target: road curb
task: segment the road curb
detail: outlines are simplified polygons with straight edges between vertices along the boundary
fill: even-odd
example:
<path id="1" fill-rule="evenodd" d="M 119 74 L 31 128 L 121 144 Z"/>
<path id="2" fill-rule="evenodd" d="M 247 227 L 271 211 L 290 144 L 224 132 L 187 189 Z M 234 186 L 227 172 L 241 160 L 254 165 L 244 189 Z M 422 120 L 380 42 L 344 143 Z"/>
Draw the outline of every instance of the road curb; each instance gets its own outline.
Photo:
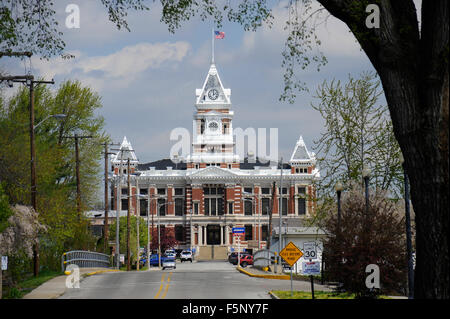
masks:
<path id="1" fill-rule="evenodd" d="M 113 269 L 108 269 L 106 270 L 95 271 L 93 272 L 88 273 L 81 275 L 84 277 L 90 276 L 102 273 L 111 272 L 117 272 L 121 270 Z"/>
<path id="2" fill-rule="evenodd" d="M 272 291 L 268 291 L 270 292 L 268 293 L 272 299 L 281 299 L 279 297 L 275 295 Z"/>
<path id="3" fill-rule="evenodd" d="M 240 267 L 237 267 L 237 270 L 251 277 L 261 278 L 270 279 L 289 280 L 290 280 L 290 276 L 288 275 L 280 275 L 258 274 L 254 274 L 245 270 Z"/>

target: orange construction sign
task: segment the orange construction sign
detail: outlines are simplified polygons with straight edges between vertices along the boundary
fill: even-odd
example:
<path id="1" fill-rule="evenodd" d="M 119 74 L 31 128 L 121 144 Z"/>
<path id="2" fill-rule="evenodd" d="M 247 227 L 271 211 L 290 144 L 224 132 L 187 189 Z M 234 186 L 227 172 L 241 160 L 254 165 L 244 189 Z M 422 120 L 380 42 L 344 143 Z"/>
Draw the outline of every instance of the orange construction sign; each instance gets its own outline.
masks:
<path id="1" fill-rule="evenodd" d="M 290 242 L 281 250 L 280 255 L 291 267 L 303 256 L 303 252 L 298 248 L 291 242 Z"/>

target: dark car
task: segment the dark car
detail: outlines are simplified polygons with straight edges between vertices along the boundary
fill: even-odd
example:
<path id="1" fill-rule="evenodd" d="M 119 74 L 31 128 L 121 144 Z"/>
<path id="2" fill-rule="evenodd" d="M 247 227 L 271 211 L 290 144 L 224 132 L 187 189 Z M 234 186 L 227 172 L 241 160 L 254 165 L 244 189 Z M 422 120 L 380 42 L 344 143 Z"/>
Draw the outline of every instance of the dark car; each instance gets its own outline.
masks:
<path id="1" fill-rule="evenodd" d="M 245 256 L 241 257 L 240 261 L 240 265 L 245 268 L 248 265 L 253 265 L 253 256 L 251 255 L 243 255 Z"/>
<path id="2" fill-rule="evenodd" d="M 238 253 L 234 252 L 229 255 L 228 260 L 231 264 L 236 265 L 237 265 L 238 261 Z M 241 259 L 245 256 L 251 255 L 247 253 L 240 253 L 240 257 Z"/>

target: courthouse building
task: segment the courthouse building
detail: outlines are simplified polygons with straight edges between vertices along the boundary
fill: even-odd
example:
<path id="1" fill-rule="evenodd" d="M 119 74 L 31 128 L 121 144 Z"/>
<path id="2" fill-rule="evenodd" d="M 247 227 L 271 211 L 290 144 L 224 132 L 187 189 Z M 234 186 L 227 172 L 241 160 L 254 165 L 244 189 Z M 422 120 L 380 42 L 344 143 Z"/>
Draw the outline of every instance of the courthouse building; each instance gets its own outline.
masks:
<path id="1" fill-rule="evenodd" d="M 173 229 L 179 249 L 194 249 L 198 259 L 222 259 L 239 246 L 252 252 L 265 247 L 269 232 L 269 215 L 272 210 L 272 226 L 278 227 L 281 167 L 273 163 L 261 163 L 257 158 L 255 163 L 236 155 L 233 134 L 233 123 L 234 113 L 231 102 L 231 90 L 224 88 L 214 63 L 212 63 L 202 87 L 195 91 L 195 109 L 193 119 L 193 129 L 192 152 L 180 162 L 165 159 L 150 163 L 140 163 L 137 156 L 140 150 L 134 150 L 130 142 L 125 137 L 118 153 L 112 156 L 111 160 L 114 176 L 111 180 L 111 208 L 116 210 L 119 203 L 121 212 L 128 210 L 128 193 L 127 182 L 128 168 L 131 175 L 131 212 L 140 215 L 146 220 L 148 213 L 150 226 L 156 229 L 158 219 L 161 227 Z M 283 226 L 300 225 L 302 219 L 314 213 L 315 205 L 313 199 L 316 194 L 312 183 L 320 177 L 314 153 L 309 152 L 301 136 L 293 147 L 293 152 L 289 162 L 283 165 L 282 207 L 281 212 Z M 233 227 L 242 227 L 246 232 L 239 237 L 233 236 L 232 231 Z M 122 170 L 121 191 L 116 198 L 120 170 Z M 274 181 L 277 184 L 273 195 Z"/>

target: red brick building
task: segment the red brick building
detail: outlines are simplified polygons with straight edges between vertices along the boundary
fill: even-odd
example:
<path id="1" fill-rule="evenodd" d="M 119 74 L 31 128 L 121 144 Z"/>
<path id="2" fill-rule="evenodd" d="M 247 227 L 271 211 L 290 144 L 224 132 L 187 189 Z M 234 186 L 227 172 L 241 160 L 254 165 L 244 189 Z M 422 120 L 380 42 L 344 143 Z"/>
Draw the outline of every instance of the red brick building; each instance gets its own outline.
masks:
<path id="1" fill-rule="evenodd" d="M 281 169 L 276 164 L 259 162 L 251 163 L 246 159 L 242 160 L 234 153 L 233 129 L 232 122 L 234 113 L 231 109 L 231 90 L 223 87 L 216 66 L 212 64 L 201 89 L 197 89 L 193 127 L 192 153 L 179 163 L 168 159 L 149 163 L 139 163 L 131 144 L 124 138 L 120 151 L 111 160 L 115 178 L 112 183 L 112 208 L 116 211 L 118 203 L 122 211 L 128 209 L 128 191 L 126 182 L 128 163 L 131 176 L 131 209 L 134 215 L 140 214 L 144 219 L 153 217 L 153 227 L 156 228 L 158 217 L 161 227 L 172 228 L 179 243 L 178 248 L 195 249 L 198 258 L 209 259 L 221 259 L 236 248 L 239 240 L 241 248 L 252 250 L 265 247 L 268 234 L 269 214 L 272 209 L 274 227 L 278 227 Z M 289 162 L 283 165 L 282 209 L 282 220 L 288 225 L 293 224 L 314 213 L 314 181 L 320 177 L 314 154 L 308 151 L 301 136 L 295 146 Z M 116 198 L 117 180 L 122 166 L 121 198 Z M 232 227 L 243 227 L 246 231 L 239 239 L 232 234 Z M 273 194 L 273 182 L 276 182 L 275 194 Z"/>

